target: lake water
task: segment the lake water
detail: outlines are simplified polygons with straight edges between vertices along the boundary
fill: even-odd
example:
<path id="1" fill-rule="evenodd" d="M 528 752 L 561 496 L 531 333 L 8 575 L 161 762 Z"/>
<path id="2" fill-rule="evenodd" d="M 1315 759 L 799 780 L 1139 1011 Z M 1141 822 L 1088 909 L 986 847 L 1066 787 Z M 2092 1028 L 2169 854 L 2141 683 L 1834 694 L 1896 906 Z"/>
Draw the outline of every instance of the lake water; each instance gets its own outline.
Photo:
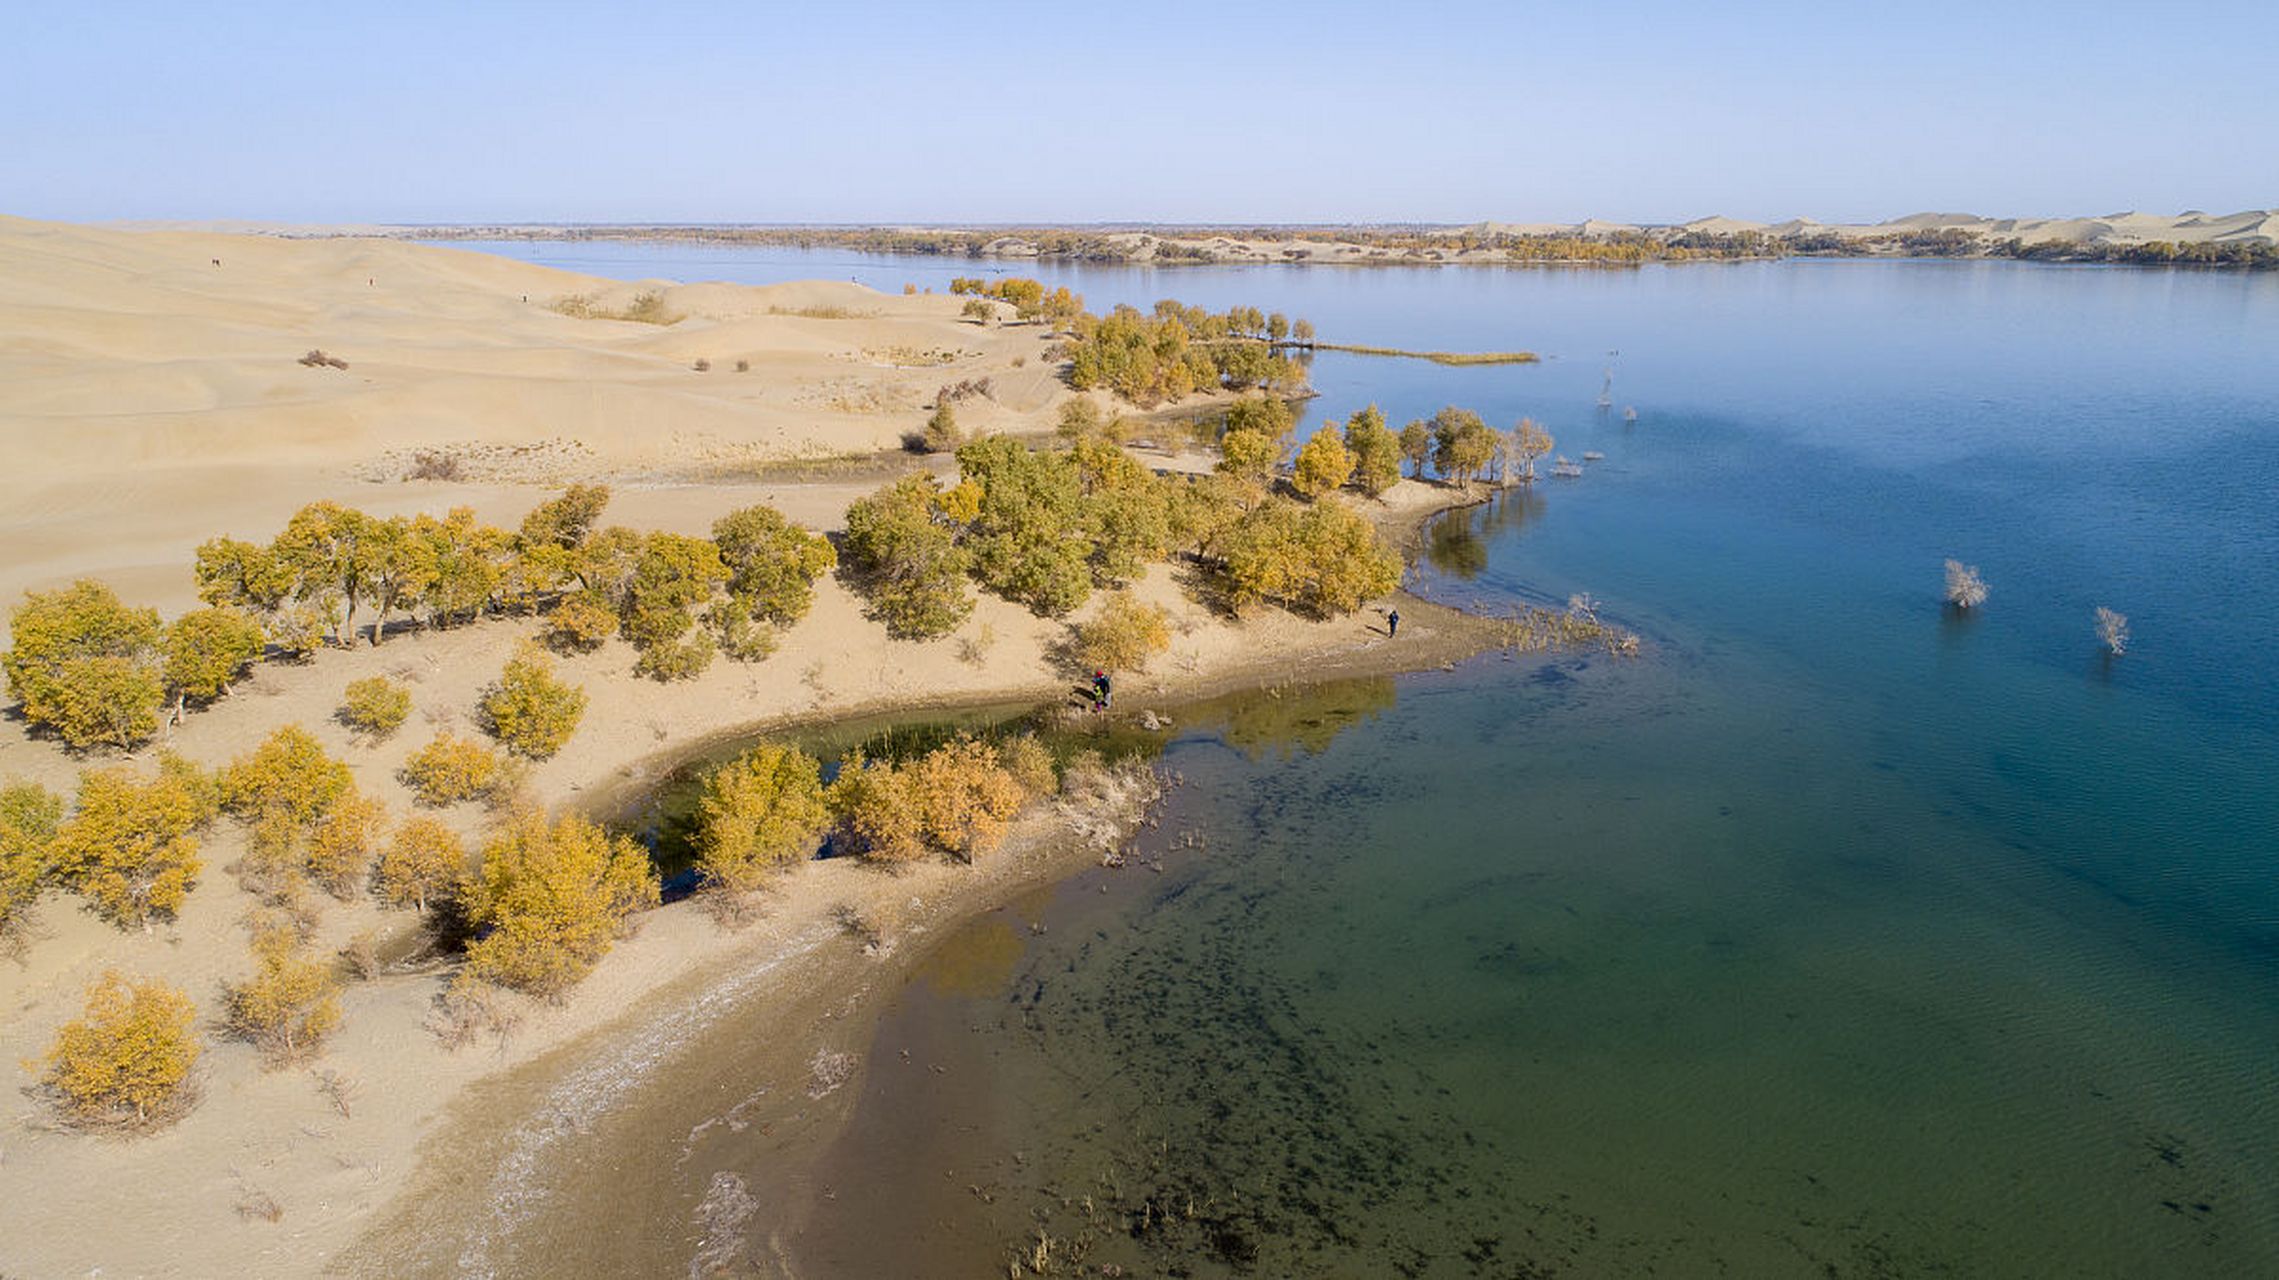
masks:
<path id="1" fill-rule="evenodd" d="M 1249 303 L 1313 320 L 1324 339 L 1418 348 L 1539 350 L 1543 365 L 1472 368 L 1323 354 L 1308 422 L 1379 402 L 1396 425 L 1450 403 L 1541 420 L 1588 470 L 1450 517 L 1432 536 L 1418 589 L 1490 609 L 1588 591 L 1649 641 L 1641 660 L 1486 661 L 1455 672 L 1270 694 L 1185 720 L 1163 760 L 1181 776 L 1139 869 L 1091 872 L 945 941 L 881 1026 L 853 1124 L 805 1188 L 779 1249 L 801 1276 L 1000 1275 L 1048 1238 L 1054 1267 L 1197 1276 L 1871 1275 L 2279 1276 L 2279 276 L 1991 263 L 1800 261 L 1630 270 L 1010 267 L 1112 302 Z M 850 277 L 890 290 L 1002 269 L 958 260 L 608 244 L 498 244 L 497 252 L 609 276 L 753 281 Z M 636 1257 L 683 1267 L 703 1233 L 691 1216 L 718 1172 L 770 1187 L 767 1151 L 719 1129 L 617 1210 Z M 707 1087 L 663 1103 L 656 1129 L 678 1135 L 741 1096 L 721 1045 Z M 1941 612 L 1941 559 L 1978 564 L 1993 592 L 1976 617 Z M 2132 651 L 2101 657 L 2089 620 L 2100 603 L 2130 615 Z M 1592 403 L 1611 369 L 1614 411 Z"/>

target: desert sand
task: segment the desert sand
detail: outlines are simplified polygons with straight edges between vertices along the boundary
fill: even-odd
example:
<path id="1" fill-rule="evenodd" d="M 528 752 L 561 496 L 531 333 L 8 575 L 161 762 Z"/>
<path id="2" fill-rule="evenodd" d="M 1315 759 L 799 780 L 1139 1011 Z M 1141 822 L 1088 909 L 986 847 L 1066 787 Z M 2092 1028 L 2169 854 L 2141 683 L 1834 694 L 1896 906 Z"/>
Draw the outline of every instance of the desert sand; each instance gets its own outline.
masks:
<path id="1" fill-rule="evenodd" d="M 888 455 L 944 382 L 988 376 L 994 394 L 961 404 L 961 420 L 987 430 L 1043 431 L 1063 398 L 1037 327 L 981 327 L 956 319 L 959 300 L 816 282 L 765 288 L 600 281 L 465 252 L 386 241 L 101 230 L 0 218 L 0 578 L 0 601 L 90 575 L 171 616 L 193 605 L 192 549 L 220 533 L 266 541 L 301 504 L 327 497 L 382 515 L 467 507 L 507 526 L 569 479 L 612 484 L 609 522 L 701 534 L 723 512 L 764 500 L 810 528 L 831 528 L 900 461 Z M 513 1183 L 469 1133 L 515 1133 L 601 1105 L 729 1001 L 779 1001 L 788 1033 L 768 1062 L 799 1083 L 818 1049 L 861 1053 L 860 993 L 891 981 L 892 966 L 849 940 L 833 908 L 890 914 L 910 942 L 1094 856 L 1056 812 L 1035 811 L 1004 852 L 975 869 L 935 865 L 898 878 L 845 862 L 812 863 L 783 878 L 750 926 L 730 931 L 685 903 L 654 911 L 561 1006 L 522 1004 L 512 1031 L 451 1052 L 423 1027 L 446 977 L 435 964 L 401 966 L 346 989 L 346 1027 L 310 1067 L 265 1072 L 253 1050 L 214 1030 L 219 984 L 251 971 L 243 920 L 253 901 L 227 874 L 244 834 L 226 821 L 205 842 L 205 873 L 179 918 L 148 933 L 120 931 L 51 893 L 22 956 L 0 960 L 0 1066 L 29 1087 L 35 1058 L 105 968 L 165 977 L 201 1004 L 203 1102 L 181 1122 L 148 1138 L 110 1139 L 62 1130 L 27 1090 L 0 1126 L 0 1275 L 399 1274 L 413 1256 L 446 1273 L 459 1265 L 435 1224 L 476 1222 Z M 837 580 L 824 579 L 813 610 L 763 663 L 717 662 L 700 678 L 666 686 L 632 677 L 632 651 L 618 641 L 561 665 L 592 699 L 578 736 L 529 775 L 534 796 L 557 806 L 634 793 L 708 740 L 758 726 L 882 709 L 1055 696 L 1066 682 L 1044 656 L 1067 627 L 986 595 L 957 638 L 892 642 Z M 469 726 L 476 696 L 534 624 L 494 620 L 261 667 L 231 695 L 170 731 L 167 744 L 208 767 L 228 762 L 284 723 L 304 724 L 398 817 L 411 809 L 395 770 L 439 725 Z M 1374 630 L 1374 612 L 1322 623 L 1270 612 L 1232 623 L 1187 600 L 1159 565 L 1136 589 L 1172 610 L 1177 636 L 1149 674 L 1126 681 L 1121 704 L 1139 709 L 1234 685 L 1439 666 L 1494 645 L 1490 624 L 1405 597 L 1398 645 Z M 331 717 L 347 682 L 380 672 L 413 685 L 414 717 L 388 741 L 360 745 Z M 70 794 L 78 769 L 109 757 L 75 757 L 11 719 L 0 723 L 0 773 Z M 326 953 L 369 930 L 386 942 L 416 933 L 416 919 L 358 902 L 328 904 L 315 945 Z M 565 315 L 552 304 L 571 296 L 611 310 L 653 291 L 681 321 L 668 326 Z M 1400 536 L 1450 501 L 1448 491 L 1403 481 L 1379 515 Z M 451 459 L 457 479 L 406 479 L 422 453 Z M 444 813 L 473 838 L 488 816 L 471 804 Z M 298 363 L 311 347 L 348 361 L 346 370 Z"/>

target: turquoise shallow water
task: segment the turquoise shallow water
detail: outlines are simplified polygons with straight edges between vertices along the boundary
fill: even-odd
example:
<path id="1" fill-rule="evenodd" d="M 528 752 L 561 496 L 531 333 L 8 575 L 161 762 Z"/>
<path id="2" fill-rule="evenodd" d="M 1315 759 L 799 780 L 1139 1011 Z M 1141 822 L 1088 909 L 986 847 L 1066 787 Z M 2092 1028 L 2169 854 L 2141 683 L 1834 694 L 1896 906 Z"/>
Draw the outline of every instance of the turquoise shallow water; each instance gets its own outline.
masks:
<path id="1" fill-rule="evenodd" d="M 1313 318 L 1325 337 L 1417 347 L 1541 349 L 1543 366 L 1467 369 L 1324 355 L 1309 421 L 1377 400 L 1398 422 L 1450 402 L 1543 419 L 1589 473 L 1452 516 L 1432 538 L 1419 589 L 1490 609 L 1587 590 L 1650 640 L 1640 662 L 1505 663 L 1279 699 L 1240 730 L 1199 721 L 1166 754 L 1184 779 L 1150 845 L 1164 869 L 1088 873 L 1018 919 L 990 918 L 943 953 L 992 957 L 954 982 L 915 982 L 882 1028 L 861 1108 L 820 1181 L 865 1192 L 823 1201 L 788 1247 L 807 1275 L 994 1274 L 1038 1234 L 1139 1275 L 2279 1275 L 2279 655 L 2279 277 L 1961 263 L 1793 262 L 1615 272 L 1056 269 L 1093 301 L 1249 302 Z M 856 275 L 886 287 L 974 270 L 967 262 L 576 244 L 510 250 L 606 274 L 758 279 Z M 677 1201 L 639 1208 L 661 1236 L 681 1235 L 709 1173 L 760 1157 L 726 1143 L 691 1162 Z M 1982 566 L 1994 595 L 1978 618 L 1941 614 L 1938 561 L 1951 554 Z M 2131 615 L 2134 651 L 2101 659 L 2088 616 L 2102 602 Z M 1590 404 L 1611 367 L 1617 413 Z"/>

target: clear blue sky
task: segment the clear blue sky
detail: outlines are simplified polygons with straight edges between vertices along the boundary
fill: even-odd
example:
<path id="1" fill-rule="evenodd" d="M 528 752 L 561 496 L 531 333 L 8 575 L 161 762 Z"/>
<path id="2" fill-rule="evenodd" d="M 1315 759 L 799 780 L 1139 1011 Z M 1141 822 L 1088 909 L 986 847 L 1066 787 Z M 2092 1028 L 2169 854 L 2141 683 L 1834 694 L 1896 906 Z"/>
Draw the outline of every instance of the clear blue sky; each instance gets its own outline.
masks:
<path id="1" fill-rule="evenodd" d="M 831 4 L 638 3 L 118 4 L 9 0 L 0 38 L 0 212 L 59 219 L 883 221 L 1263 221 L 1682 220 L 1701 215 L 1867 221 L 1931 208 L 2010 216 L 2279 206 L 2279 2 L 2215 0 L 2184 7 L 1925 2 L 1444 4 Z"/>

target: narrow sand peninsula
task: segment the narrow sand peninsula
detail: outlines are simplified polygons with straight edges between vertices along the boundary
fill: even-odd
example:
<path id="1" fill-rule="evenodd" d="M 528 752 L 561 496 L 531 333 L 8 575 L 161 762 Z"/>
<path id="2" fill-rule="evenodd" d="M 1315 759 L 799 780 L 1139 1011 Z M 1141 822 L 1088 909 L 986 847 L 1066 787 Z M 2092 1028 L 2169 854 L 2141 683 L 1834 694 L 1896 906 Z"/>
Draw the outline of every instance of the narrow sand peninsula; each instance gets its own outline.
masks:
<path id="1" fill-rule="evenodd" d="M 961 323 L 954 298 L 887 296 L 849 285 L 622 285 L 476 255 L 389 242 L 127 233 L 0 219 L 0 432 L 11 448 L 0 482 L 0 600 L 92 575 L 171 616 L 194 604 L 189 567 L 195 545 L 217 534 L 267 540 L 302 503 L 328 497 L 381 514 L 472 506 L 483 520 L 510 525 L 561 481 L 612 483 L 611 522 L 701 534 L 719 514 L 761 500 L 814 529 L 842 522 L 942 383 L 988 376 L 995 394 L 960 408 L 981 429 L 1041 430 L 1066 392 L 1040 355 L 1040 330 Z M 899 878 L 845 863 L 813 863 L 784 878 L 754 925 L 732 933 L 686 905 L 656 910 L 561 1007 L 527 1006 L 512 1033 L 449 1052 L 423 1027 L 444 977 L 415 967 L 347 988 L 345 1026 L 312 1070 L 263 1071 L 253 1050 L 212 1030 L 219 984 L 250 971 L 242 919 L 253 902 L 223 870 L 243 852 L 243 831 L 221 823 L 202 850 L 207 870 L 177 921 L 145 934 L 118 931 L 57 894 L 40 904 L 27 953 L 0 962 L 0 1060 L 18 1079 L 105 968 L 163 976 L 201 1004 L 204 1102 L 181 1123 L 151 1137 L 118 1141 L 59 1131 L 27 1096 L 0 1127 L 0 1274 L 309 1275 L 336 1266 L 393 1275 L 437 1211 L 493 1203 L 497 1146 L 454 1146 L 479 1121 L 518 1132 L 520 1105 L 571 1124 L 727 1001 L 779 1001 L 787 1036 L 769 1061 L 801 1083 L 817 1048 L 848 1048 L 860 989 L 888 979 L 833 923 L 833 907 L 894 908 L 916 937 L 1090 856 L 1050 813 L 1036 813 L 1005 852 L 976 870 L 933 865 Z M 623 643 L 562 663 L 592 699 L 578 736 L 530 777 L 536 798 L 560 806 L 641 787 L 675 756 L 737 728 L 880 709 L 1054 695 L 1063 682 L 1044 655 L 1067 628 L 986 595 L 960 636 L 986 644 L 892 642 L 837 581 L 824 579 L 811 612 L 761 664 L 715 663 L 700 679 L 667 685 L 634 679 Z M 490 622 L 269 666 L 173 732 L 170 745 L 207 767 L 225 763 L 286 722 L 305 725 L 399 816 L 410 804 L 395 771 L 436 725 L 469 725 L 476 696 L 533 624 Z M 1231 623 L 1186 600 L 1160 565 L 1136 589 L 1172 610 L 1177 636 L 1150 676 L 1125 682 L 1129 707 L 1233 685 L 1438 666 L 1494 645 L 1491 624 L 1406 598 L 1398 645 L 1374 630 L 1374 613 L 1321 624 L 1273 612 Z M 360 746 L 331 718 L 347 682 L 381 672 L 413 685 L 414 718 L 388 742 Z M 68 793 L 84 760 L 0 721 L 0 773 Z M 416 922 L 364 902 L 328 904 L 315 945 L 326 954 L 363 931 L 406 937 Z M 568 296 L 614 310 L 651 291 L 684 320 L 669 326 L 567 316 L 550 305 Z M 1450 493 L 1403 481 L 1380 514 L 1404 538 Z M 405 480 L 420 452 L 455 458 L 456 480 Z M 595 1062 L 619 1073 L 579 1094 L 574 1072 Z M 447 1272 L 459 1255 L 425 1239 L 418 1257 Z M 466 805 L 444 816 L 474 836 L 486 815 Z M 817 480 L 784 479 L 788 461 L 854 458 L 810 467 Z M 298 363 L 312 347 L 347 360 L 347 370 Z"/>

